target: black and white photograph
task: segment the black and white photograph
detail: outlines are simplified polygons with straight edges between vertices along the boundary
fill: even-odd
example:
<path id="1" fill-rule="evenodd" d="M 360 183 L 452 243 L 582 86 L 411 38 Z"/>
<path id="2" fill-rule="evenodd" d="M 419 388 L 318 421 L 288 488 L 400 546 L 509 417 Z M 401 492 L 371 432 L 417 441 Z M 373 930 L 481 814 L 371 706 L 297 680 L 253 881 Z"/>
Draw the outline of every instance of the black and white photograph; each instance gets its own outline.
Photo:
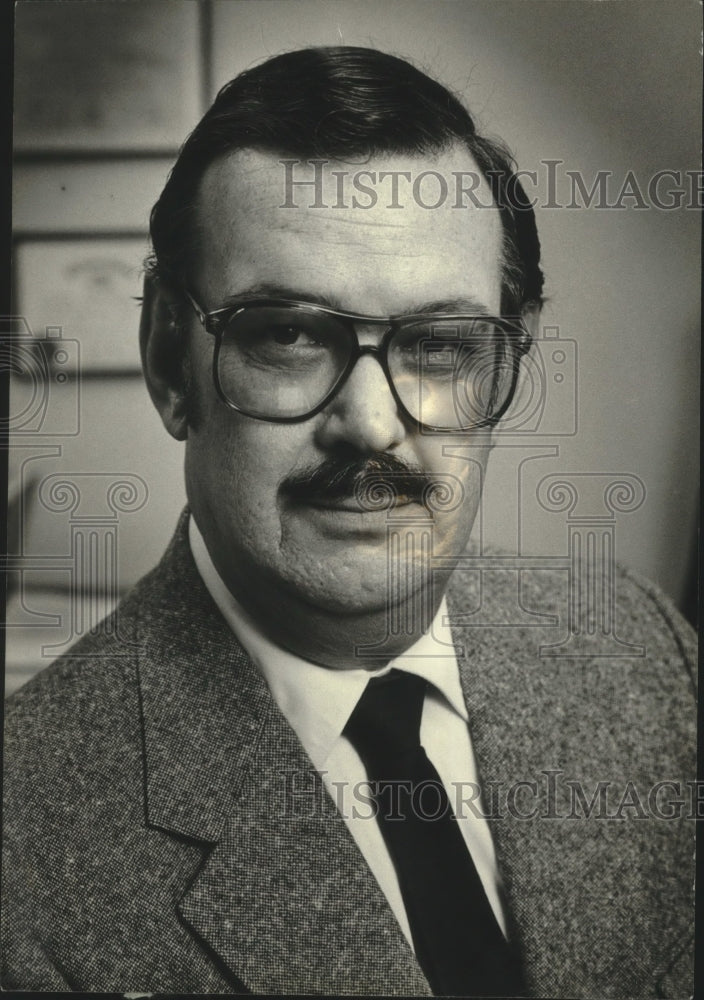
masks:
<path id="1" fill-rule="evenodd" d="M 419 996 L 685 1000 L 695 994 L 695 834 L 702 811 L 697 780 L 697 679 L 702 160 L 702 5 L 693 0 L 18 0 L 14 7 L 11 305 L 3 320 L 0 372 L 9 391 L 3 425 L 7 496 L 0 985 L 7 994 Z"/>

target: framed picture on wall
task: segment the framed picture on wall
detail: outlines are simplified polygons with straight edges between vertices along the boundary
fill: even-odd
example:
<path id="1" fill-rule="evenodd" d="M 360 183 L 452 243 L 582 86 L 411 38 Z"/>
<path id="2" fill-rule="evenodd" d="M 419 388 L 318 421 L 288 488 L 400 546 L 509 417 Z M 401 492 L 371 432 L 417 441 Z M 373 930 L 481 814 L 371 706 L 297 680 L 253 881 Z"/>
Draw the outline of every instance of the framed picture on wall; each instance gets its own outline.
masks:
<path id="1" fill-rule="evenodd" d="M 166 152 L 176 150 L 200 113 L 203 72 L 199 22 L 201 5 L 180 0 L 169 4 L 167 31 L 164 22 L 164 4 L 158 0 L 102 0 L 101 4 L 70 1 L 61 4 L 61 18 L 53 17 L 52 2 L 19 3 L 16 7 L 17 30 L 24 42 L 16 51 L 14 129 L 16 154 L 116 152 Z"/>
<path id="2" fill-rule="evenodd" d="M 44 338 L 47 328 L 60 328 L 63 341 L 78 341 L 81 375 L 137 374 L 141 371 L 138 346 L 139 301 L 142 291 L 143 262 L 147 249 L 146 236 L 121 236 L 99 237 L 28 238 L 18 241 L 15 252 L 15 311 L 22 315 L 35 336 Z"/>

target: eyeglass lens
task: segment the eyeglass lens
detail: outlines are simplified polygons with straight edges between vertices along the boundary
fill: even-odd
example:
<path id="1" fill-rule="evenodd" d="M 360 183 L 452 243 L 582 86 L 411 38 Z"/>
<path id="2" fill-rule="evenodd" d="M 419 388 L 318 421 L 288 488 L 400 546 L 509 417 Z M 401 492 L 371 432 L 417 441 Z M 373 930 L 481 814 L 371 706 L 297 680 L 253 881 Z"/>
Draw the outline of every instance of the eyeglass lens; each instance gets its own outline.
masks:
<path id="1" fill-rule="evenodd" d="M 259 306 L 243 309 L 233 315 L 223 332 L 218 361 L 218 377 L 222 393 L 236 408 L 252 416 L 274 419 L 294 419 L 312 413 L 329 395 L 344 374 L 357 345 L 349 324 L 331 314 L 282 306 Z M 391 337 L 387 351 L 388 372 L 400 401 L 411 417 L 424 425 L 452 430 L 468 428 L 485 422 L 503 409 L 513 386 L 517 361 L 507 333 L 490 319 L 434 319 L 400 325 Z"/>

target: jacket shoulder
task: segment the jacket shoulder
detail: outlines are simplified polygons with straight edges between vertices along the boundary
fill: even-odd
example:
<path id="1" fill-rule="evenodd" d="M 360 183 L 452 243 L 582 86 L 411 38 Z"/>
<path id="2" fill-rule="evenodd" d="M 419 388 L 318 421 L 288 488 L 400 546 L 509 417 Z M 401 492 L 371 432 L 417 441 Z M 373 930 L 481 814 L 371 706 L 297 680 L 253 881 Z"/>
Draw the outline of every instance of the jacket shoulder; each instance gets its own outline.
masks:
<path id="1" fill-rule="evenodd" d="M 140 580 L 111 613 L 97 627 L 6 699 L 4 721 L 4 797 L 14 805 L 5 814 L 9 818 L 22 815 L 27 787 L 49 788 L 53 782 L 66 787 L 73 779 L 79 798 L 84 776 L 103 768 L 102 778 L 107 779 L 110 768 L 119 766 L 119 760 L 129 744 L 131 757 L 137 756 L 140 738 L 138 673 L 140 654 L 149 631 L 158 628 L 159 607 L 168 604 L 169 565 L 173 561 L 172 544 L 160 563 Z"/>
<path id="2" fill-rule="evenodd" d="M 634 621 L 647 632 L 648 655 L 666 655 L 680 661 L 688 675 L 694 691 L 697 685 L 698 649 L 698 638 L 695 630 L 660 587 L 632 569 L 617 567 L 620 600 L 619 609 L 623 621 Z"/>
<path id="3" fill-rule="evenodd" d="M 469 649 L 491 661 L 526 660 L 532 650 L 531 668 L 549 672 L 552 664 L 557 669 L 561 662 L 564 675 L 588 669 L 590 674 L 607 671 L 614 680 L 620 679 L 635 692 L 649 686 L 659 689 L 671 685 L 690 705 L 696 693 L 697 659 L 697 634 L 661 588 L 635 571 L 616 564 L 599 579 L 586 564 L 570 565 L 569 559 L 545 559 L 545 565 L 493 550 L 485 552 L 474 566 L 471 556 L 455 570 L 448 594 L 451 623 Z"/>

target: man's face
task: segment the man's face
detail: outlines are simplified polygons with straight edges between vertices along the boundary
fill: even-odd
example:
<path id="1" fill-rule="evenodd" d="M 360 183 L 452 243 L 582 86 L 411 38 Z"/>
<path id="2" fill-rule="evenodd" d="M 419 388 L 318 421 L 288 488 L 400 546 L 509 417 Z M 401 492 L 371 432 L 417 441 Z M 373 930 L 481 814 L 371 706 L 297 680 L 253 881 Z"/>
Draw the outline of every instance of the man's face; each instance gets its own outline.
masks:
<path id="1" fill-rule="evenodd" d="M 422 433 L 400 414 L 379 362 L 372 354 L 361 357 L 343 387 L 322 412 L 298 423 L 280 424 L 253 419 L 229 409 L 216 395 L 212 377 L 214 341 L 193 318 L 190 351 L 198 419 L 188 432 L 186 459 L 187 492 L 193 513 L 216 566 L 233 593 L 249 605 L 253 593 L 259 606 L 281 607 L 291 600 L 346 616 L 386 609 L 388 592 L 387 530 L 390 512 L 363 510 L 352 496 L 312 502 L 289 495 L 289 482 L 331 460 L 365 460 L 383 454 L 430 476 L 455 476 L 463 486 L 462 501 L 454 508 L 432 514 L 432 550 L 435 556 L 457 556 L 466 547 L 478 505 L 491 442 L 487 430 L 448 435 Z M 501 288 L 501 224 L 497 208 L 453 207 L 454 196 L 434 210 L 413 201 L 409 185 L 401 208 L 388 208 L 390 197 L 382 193 L 374 208 L 312 208 L 313 189 L 294 189 L 295 208 L 284 208 L 284 168 L 276 155 L 244 150 L 213 163 L 204 175 L 198 202 L 201 256 L 190 285 L 205 310 L 220 308 L 230 296 L 273 287 L 286 290 L 286 298 L 304 298 L 365 315 L 394 316 L 417 311 L 433 303 L 462 303 L 452 311 L 500 313 Z M 359 167 L 330 162 L 325 169 L 323 204 L 336 204 L 338 182 L 332 170 L 411 171 L 437 170 L 451 181 L 453 171 L 478 170 L 468 151 L 457 148 L 432 157 L 378 156 Z M 431 523 L 429 512 L 415 501 L 391 514 L 417 526 L 402 529 L 406 539 Z M 414 566 L 412 587 L 423 587 L 428 581 L 415 553 L 401 557 Z M 357 325 L 360 343 L 377 344 L 384 328 Z M 486 189 L 477 191 L 482 205 L 491 203 Z"/>

